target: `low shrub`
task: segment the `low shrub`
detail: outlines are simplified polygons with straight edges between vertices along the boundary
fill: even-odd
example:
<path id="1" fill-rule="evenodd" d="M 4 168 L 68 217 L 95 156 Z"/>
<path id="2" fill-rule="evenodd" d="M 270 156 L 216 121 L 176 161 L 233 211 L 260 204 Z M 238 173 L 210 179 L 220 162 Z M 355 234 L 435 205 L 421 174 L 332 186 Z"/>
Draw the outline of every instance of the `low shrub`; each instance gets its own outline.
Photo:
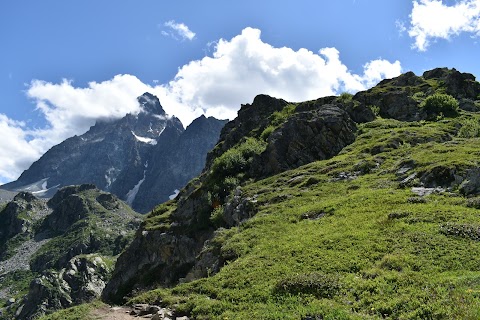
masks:
<path id="1" fill-rule="evenodd" d="M 342 92 L 338 98 L 338 101 L 342 103 L 346 104 L 352 101 L 353 97 L 353 95 L 347 92 Z"/>
<path id="2" fill-rule="evenodd" d="M 472 118 L 470 119 L 466 119 L 461 122 L 461 127 L 458 133 L 458 136 L 462 138 L 473 138 L 480 137 L 480 121 L 476 118 Z"/>
<path id="3" fill-rule="evenodd" d="M 480 241 L 480 226 L 476 225 L 466 224 L 460 224 L 448 223 L 440 226 L 440 232 L 448 236 L 455 236 L 463 238 L 472 239 L 470 240 Z"/>
<path id="4" fill-rule="evenodd" d="M 265 142 L 252 138 L 247 138 L 245 142 L 228 150 L 213 162 L 211 174 L 224 177 L 229 176 L 234 176 L 240 172 L 244 172 L 251 163 L 254 155 L 259 154 L 264 151 L 266 146 Z"/>
<path id="5" fill-rule="evenodd" d="M 420 108 L 424 110 L 428 114 L 430 118 L 435 118 L 439 116 L 453 117 L 458 115 L 459 103 L 455 98 L 450 95 L 441 93 L 436 93 L 429 96 L 423 101 L 420 104 Z"/>
<path id="6" fill-rule="evenodd" d="M 300 274 L 289 277 L 279 281 L 275 287 L 275 292 L 282 294 L 311 294 L 318 298 L 330 298 L 336 295 L 341 290 L 341 285 L 338 276 L 333 274 L 326 274 L 318 272 L 306 274 Z"/>

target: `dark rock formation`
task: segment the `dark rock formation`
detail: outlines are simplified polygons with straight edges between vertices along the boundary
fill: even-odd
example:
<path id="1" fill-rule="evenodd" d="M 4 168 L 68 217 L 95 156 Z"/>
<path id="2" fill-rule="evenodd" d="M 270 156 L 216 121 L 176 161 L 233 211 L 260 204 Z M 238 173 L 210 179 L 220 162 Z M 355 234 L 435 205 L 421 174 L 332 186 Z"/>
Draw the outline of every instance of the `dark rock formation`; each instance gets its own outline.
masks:
<path id="1" fill-rule="evenodd" d="M 5 249 L 4 246 L 8 240 L 18 235 L 31 233 L 33 224 L 42 218 L 50 212 L 47 207 L 45 201 L 38 199 L 30 193 L 26 192 L 20 192 L 14 197 L 13 201 L 9 202 L 6 206 L 0 213 L 1 222 L 0 225 L 0 256 Z"/>
<path id="2" fill-rule="evenodd" d="M 419 108 L 419 102 L 412 98 L 412 93 L 400 84 L 409 83 L 417 84 L 423 81 L 420 77 L 415 76 L 412 72 L 410 72 L 400 76 L 400 79 L 384 80 L 375 87 L 369 90 L 359 92 L 352 98 L 359 102 L 361 107 L 368 107 L 370 106 L 379 108 L 379 116 L 386 118 L 391 118 L 403 121 L 414 121 L 422 119 L 421 111 Z M 427 87 L 429 85 L 425 83 Z"/>
<path id="3" fill-rule="evenodd" d="M 327 104 L 322 106 L 316 110 L 298 113 L 290 117 L 287 122 L 271 134 L 268 140 L 268 145 L 266 149 L 252 165 L 255 176 L 267 176 L 295 168 L 317 160 L 321 160 L 330 158 L 336 155 L 346 146 L 355 140 L 355 134 L 356 126 L 349 116 L 347 112 L 336 106 Z"/>
<path id="4" fill-rule="evenodd" d="M 269 116 L 273 114 L 276 111 L 280 111 L 289 104 L 285 100 L 272 97 L 265 95 L 259 95 L 254 98 L 253 103 L 242 105 L 237 117 L 225 125 L 221 131 L 219 142 L 214 150 L 207 154 L 207 159 L 206 168 L 210 168 L 213 160 L 238 143 L 253 130 L 263 131 L 269 124 Z"/>
<path id="5" fill-rule="evenodd" d="M 157 145 L 154 150 L 145 175 L 145 180 L 141 185 L 132 207 L 141 212 L 146 212 L 158 204 L 166 201 L 175 194 L 175 189 L 179 190 L 188 183 L 188 181 L 201 172 L 205 165 L 206 157 L 207 153 L 214 147 L 218 139 L 219 133 L 226 122 L 210 117 L 201 116 L 192 122 L 178 138 L 166 139 Z"/>

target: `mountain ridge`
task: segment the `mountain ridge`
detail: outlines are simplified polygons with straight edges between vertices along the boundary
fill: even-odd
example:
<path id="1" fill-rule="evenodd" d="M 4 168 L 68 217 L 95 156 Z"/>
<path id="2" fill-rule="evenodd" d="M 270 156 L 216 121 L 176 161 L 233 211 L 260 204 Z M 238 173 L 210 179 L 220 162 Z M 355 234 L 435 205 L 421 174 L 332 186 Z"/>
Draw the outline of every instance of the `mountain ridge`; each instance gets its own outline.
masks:
<path id="1" fill-rule="evenodd" d="M 168 116 L 163 109 L 158 98 L 147 92 L 137 99 L 142 110 L 137 114 L 128 114 L 121 119 L 108 121 L 100 120 L 83 135 L 71 137 L 50 149 L 15 181 L 0 187 L 11 191 L 30 191 L 38 196 L 51 197 L 59 187 L 87 183 L 93 183 L 101 189 L 115 194 L 141 212 L 148 212 L 156 204 L 167 200 L 174 191 L 181 188 L 202 169 L 207 151 L 216 143 L 220 129 L 226 121 L 210 118 L 202 120 L 208 122 L 210 130 L 205 132 L 195 131 L 198 136 L 197 143 L 184 150 L 175 148 L 186 144 L 191 137 L 189 133 L 193 127 L 189 126 L 186 131 L 178 118 Z M 176 170 L 176 176 L 169 173 L 175 164 L 188 156 L 195 165 L 185 166 L 185 170 Z M 150 176 L 159 176 L 169 174 L 170 178 L 163 180 L 163 185 L 156 184 L 155 189 L 142 187 L 142 183 L 153 186 Z M 157 154 L 166 153 L 170 158 L 163 159 L 164 166 L 155 163 Z M 134 201 L 138 195 L 143 201 Z M 175 150 L 175 157 L 171 157 Z M 182 156 L 182 151 L 187 153 Z M 156 169 L 153 173 L 152 168 Z"/>

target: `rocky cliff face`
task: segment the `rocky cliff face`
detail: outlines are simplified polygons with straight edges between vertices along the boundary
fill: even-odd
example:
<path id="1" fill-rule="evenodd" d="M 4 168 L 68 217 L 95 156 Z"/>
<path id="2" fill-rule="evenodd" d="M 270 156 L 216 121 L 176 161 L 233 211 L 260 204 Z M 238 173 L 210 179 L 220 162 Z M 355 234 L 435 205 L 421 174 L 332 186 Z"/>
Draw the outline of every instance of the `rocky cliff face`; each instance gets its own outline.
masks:
<path id="1" fill-rule="evenodd" d="M 293 115 L 279 128 L 270 135 L 267 141 L 268 144 L 265 151 L 254 161 L 253 171 L 255 176 L 261 177 L 278 173 L 304 165 L 312 162 L 318 160 L 331 158 L 337 154 L 346 146 L 354 141 L 356 128 L 355 124 L 346 111 L 337 106 L 326 104 L 315 110 L 307 112 L 303 112 Z"/>
<path id="2" fill-rule="evenodd" d="M 109 278 L 111 270 L 101 256 L 93 254 L 89 255 L 74 257 L 66 263 L 64 267 L 58 270 L 47 270 L 33 280 L 30 284 L 29 292 L 25 297 L 16 312 L 16 319 L 32 319 L 56 310 L 67 308 L 71 306 L 91 301 L 99 297 Z"/>
<path id="3" fill-rule="evenodd" d="M 20 192 L 0 213 L 0 279 L 0 304 L 9 299 L 13 301 L 5 310 L 0 309 L 0 319 L 32 319 L 49 312 L 98 298 L 110 276 L 115 258 L 131 240 L 134 232 L 140 225 L 141 216 L 132 211 L 130 207 L 115 196 L 97 189 L 93 184 L 63 187 L 48 202 L 26 192 Z M 29 287 L 22 287 L 29 282 Z"/>
<path id="4" fill-rule="evenodd" d="M 51 197 L 60 187 L 85 183 L 95 184 L 100 189 L 113 193 L 127 202 L 140 212 L 148 212 L 154 205 L 166 201 L 174 192 L 199 173 L 203 167 L 206 154 L 216 142 L 221 128 L 225 122 L 213 118 L 197 120 L 205 131 L 190 129 L 185 130 L 179 120 L 166 114 L 157 98 L 148 92 L 137 99 L 143 110 L 136 115 L 129 114 L 117 121 L 99 121 L 84 134 L 70 138 L 52 148 L 21 175 L 18 180 L 1 187 L 5 189 L 16 191 L 23 190 L 32 192 L 38 196 Z M 193 140 L 190 131 L 195 131 Z M 192 124 L 192 128 L 200 126 Z M 165 177 L 158 181 L 157 177 Z"/>
<path id="5" fill-rule="evenodd" d="M 201 116 L 192 122 L 180 136 L 176 138 L 166 139 L 159 143 L 154 150 L 145 175 L 145 181 L 141 184 L 136 197 L 133 203 L 133 208 L 135 208 L 140 212 L 146 212 L 158 204 L 166 201 L 175 196 L 184 185 L 190 180 L 201 172 L 205 165 L 206 157 L 207 153 L 213 148 L 218 140 L 220 131 L 226 122 L 210 117 Z"/>

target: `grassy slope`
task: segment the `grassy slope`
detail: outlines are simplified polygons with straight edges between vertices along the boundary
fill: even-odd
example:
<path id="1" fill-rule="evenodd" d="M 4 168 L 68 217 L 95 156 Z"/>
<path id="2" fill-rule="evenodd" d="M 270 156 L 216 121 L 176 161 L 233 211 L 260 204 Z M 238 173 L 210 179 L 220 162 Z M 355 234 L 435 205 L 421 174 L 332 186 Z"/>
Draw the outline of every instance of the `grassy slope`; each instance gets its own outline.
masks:
<path id="1" fill-rule="evenodd" d="M 467 199 L 454 192 L 430 195 L 419 201 L 409 188 L 400 188 L 395 174 L 406 160 L 415 160 L 416 168 L 412 171 L 423 172 L 440 165 L 448 167 L 478 167 L 479 138 L 459 139 L 444 142 L 446 135 L 455 133 L 456 120 L 427 123 L 407 123 L 380 119 L 361 126 L 358 139 L 335 158 L 318 162 L 260 181 L 246 185 L 243 190 L 248 196 L 258 195 L 258 215 L 240 226 L 223 231 L 215 240 L 221 244 L 223 250 L 238 257 L 227 265 L 216 275 L 167 289 L 157 289 L 138 296 L 131 302 L 154 302 L 173 305 L 180 311 L 200 319 L 296 319 L 308 315 L 320 315 L 327 319 L 375 319 L 384 317 L 396 319 L 480 319 L 480 242 L 467 237 L 448 236 L 442 231 L 446 224 L 479 227 L 479 211 L 466 205 Z M 334 181 L 343 172 L 360 171 L 366 172 L 355 179 Z M 311 216 L 322 215 L 320 219 L 305 219 L 306 215 Z"/>

